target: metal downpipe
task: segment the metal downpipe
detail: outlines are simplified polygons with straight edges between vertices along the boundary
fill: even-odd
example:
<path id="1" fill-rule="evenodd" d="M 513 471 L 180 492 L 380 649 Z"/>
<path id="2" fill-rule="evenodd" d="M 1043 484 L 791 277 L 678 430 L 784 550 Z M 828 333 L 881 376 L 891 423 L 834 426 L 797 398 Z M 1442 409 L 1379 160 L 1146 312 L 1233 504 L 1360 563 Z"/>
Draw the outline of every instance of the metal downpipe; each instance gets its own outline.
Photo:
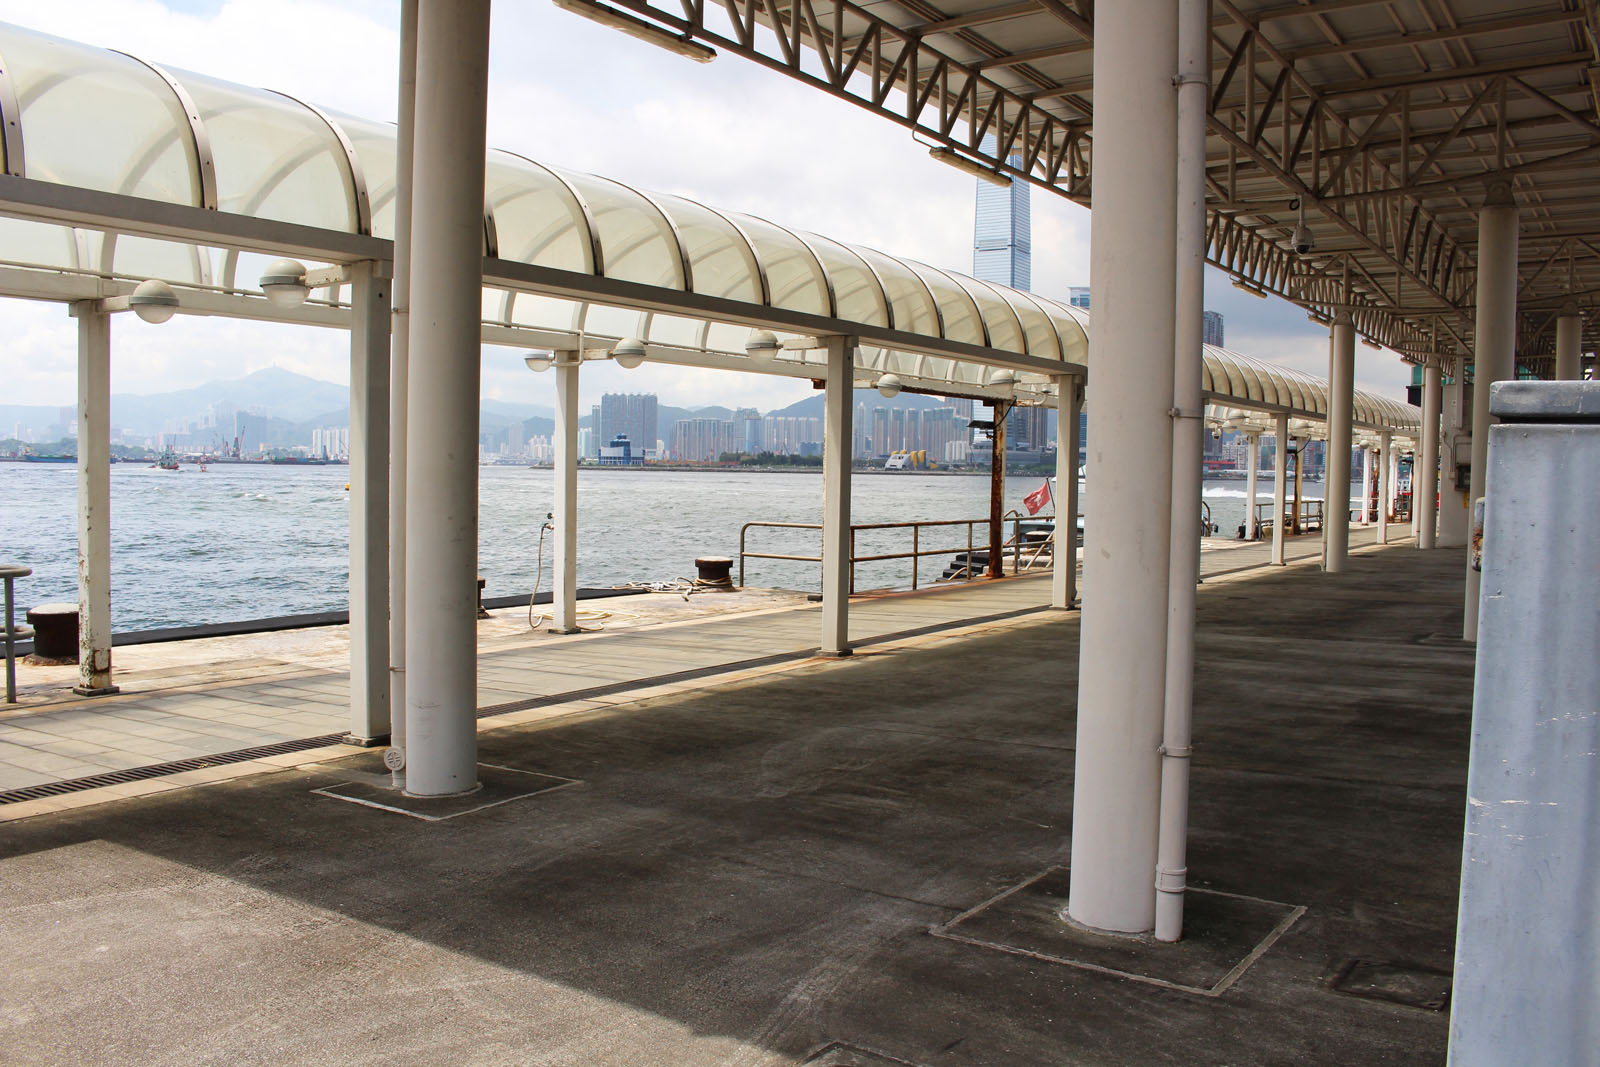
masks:
<path id="1" fill-rule="evenodd" d="M 1181 0 L 1178 25 L 1176 281 L 1171 499 L 1165 689 L 1155 893 L 1155 937 L 1164 942 L 1182 937 L 1192 728 L 1196 586 L 1198 581 L 1199 523 L 1202 499 L 1203 409 L 1201 400 L 1205 233 L 1205 129 L 1209 83 L 1209 36 L 1207 0 Z"/>

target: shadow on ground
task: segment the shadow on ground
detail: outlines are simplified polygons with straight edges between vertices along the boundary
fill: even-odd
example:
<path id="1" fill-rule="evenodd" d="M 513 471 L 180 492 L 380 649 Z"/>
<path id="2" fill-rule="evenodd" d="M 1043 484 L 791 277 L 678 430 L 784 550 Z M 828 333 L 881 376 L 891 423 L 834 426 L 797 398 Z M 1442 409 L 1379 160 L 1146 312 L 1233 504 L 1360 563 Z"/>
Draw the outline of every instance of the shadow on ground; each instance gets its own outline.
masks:
<path id="1" fill-rule="evenodd" d="M 1222 996 L 1208 997 L 932 936 L 928 929 L 1068 858 L 1078 615 L 1019 621 L 982 636 L 803 667 L 788 673 L 481 736 L 482 762 L 580 780 L 581 784 L 432 824 L 311 793 L 350 776 L 328 765 L 46 816 L 7 826 L 0 841 L 0 928 L 10 965 L 0 981 L 0 1036 L 9 1063 L 400 1063 L 645 1065 L 833 1063 L 988 1064 L 1420 1064 L 1442 1062 L 1447 1020 L 1441 1012 L 1336 992 L 1330 981 L 1353 960 L 1450 970 L 1471 694 L 1472 651 L 1458 641 L 1459 557 L 1398 549 L 1358 556 L 1340 577 L 1301 568 L 1201 589 L 1190 870 L 1193 884 L 1307 909 Z M 344 762 L 345 769 L 373 770 L 370 753 Z"/>

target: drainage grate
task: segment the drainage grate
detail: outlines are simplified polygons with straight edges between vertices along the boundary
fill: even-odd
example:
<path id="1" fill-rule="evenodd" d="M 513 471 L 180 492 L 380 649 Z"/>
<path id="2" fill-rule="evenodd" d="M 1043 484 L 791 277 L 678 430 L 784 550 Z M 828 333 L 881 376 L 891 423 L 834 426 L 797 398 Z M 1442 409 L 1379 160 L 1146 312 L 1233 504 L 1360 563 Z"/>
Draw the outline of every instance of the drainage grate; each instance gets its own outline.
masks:
<path id="1" fill-rule="evenodd" d="M 1331 984 L 1334 990 L 1350 995 L 1379 1000 L 1435 1011 L 1443 1011 L 1449 1004 L 1452 976 L 1445 972 L 1414 965 L 1356 958 L 1345 961 L 1337 970 Z"/>
<path id="2" fill-rule="evenodd" d="M 189 771 L 250 761 L 271 756 L 320 748 L 340 743 L 344 735 L 336 733 L 266 745 L 161 764 L 102 773 L 86 777 L 0 791 L 0 804 L 16 803 L 177 774 Z"/>

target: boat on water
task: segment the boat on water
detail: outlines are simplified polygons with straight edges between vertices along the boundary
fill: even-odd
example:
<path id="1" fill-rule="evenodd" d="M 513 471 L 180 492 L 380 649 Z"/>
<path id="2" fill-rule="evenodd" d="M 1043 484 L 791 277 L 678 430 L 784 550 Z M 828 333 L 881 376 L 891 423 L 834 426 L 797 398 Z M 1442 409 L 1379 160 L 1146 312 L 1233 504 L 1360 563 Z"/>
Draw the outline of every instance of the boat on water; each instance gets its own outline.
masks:
<path id="1" fill-rule="evenodd" d="M 38 463 L 70 463 L 74 464 L 78 461 L 76 456 L 44 455 L 39 455 L 31 453 L 25 453 L 20 457 L 23 462 Z"/>
<path id="2" fill-rule="evenodd" d="M 329 465 L 329 460 L 319 457 L 291 456 L 275 456 L 270 458 L 268 462 L 275 465 L 322 466 Z"/>
<path id="3" fill-rule="evenodd" d="M 163 470 L 176 471 L 180 469 L 180 465 L 176 454 L 169 449 L 163 452 L 158 459 L 156 463 L 152 464 L 152 468 L 157 468 Z"/>

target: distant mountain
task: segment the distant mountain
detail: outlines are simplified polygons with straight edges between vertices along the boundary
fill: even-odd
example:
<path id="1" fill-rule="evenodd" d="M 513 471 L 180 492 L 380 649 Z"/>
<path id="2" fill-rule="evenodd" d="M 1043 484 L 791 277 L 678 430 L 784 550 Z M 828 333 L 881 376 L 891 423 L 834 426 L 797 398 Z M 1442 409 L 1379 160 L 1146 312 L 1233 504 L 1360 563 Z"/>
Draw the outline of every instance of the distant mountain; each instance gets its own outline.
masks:
<path id="1" fill-rule="evenodd" d="M 514 418 L 523 418 L 540 417 L 553 420 L 553 408 L 546 406 L 515 403 L 493 400 L 483 400 L 480 405 L 481 411 L 497 415 L 502 415 Z"/>
<path id="2" fill-rule="evenodd" d="M 924 409 L 944 406 L 941 399 L 926 395 L 903 392 L 892 398 L 885 398 L 873 389 L 856 389 L 853 395 L 853 406 L 865 404 L 869 411 L 875 407 L 914 409 Z M 769 414 L 778 416 L 823 417 L 825 409 L 825 395 L 819 392 L 811 396 Z"/>
<path id="3" fill-rule="evenodd" d="M 241 410 L 258 408 L 267 416 L 298 423 L 316 418 L 332 410 L 348 409 L 349 388 L 271 366 L 238 379 L 210 382 L 186 390 L 153 394 L 116 393 L 111 396 L 111 424 L 139 433 L 157 433 L 169 419 L 197 419 L 215 404 Z"/>
<path id="4" fill-rule="evenodd" d="M 266 440 L 293 442 L 303 428 L 307 437 L 312 428 L 345 426 L 348 422 L 349 392 L 347 387 L 272 366 L 237 379 L 210 382 L 183 390 L 150 394 L 114 393 L 111 398 L 111 425 L 143 436 L 158 433 L 170 422 L 186 419 L 197 424 L 213 407 L 260 411 L 270 420 Z M 544 426 L 535 433 L 549 434 L 553 411 L 546 406 L 483 400 L 480 415 L 484 429 L 502 430 L 518 421 L 531 420 Z M 40 430 L 60 424 L 62 408 L 40 405 L 0 405 L 0 429 L 8 434 L 16 423 Z M 225 419 L 219 438 L 232 435 L 231 421 Z"/>

